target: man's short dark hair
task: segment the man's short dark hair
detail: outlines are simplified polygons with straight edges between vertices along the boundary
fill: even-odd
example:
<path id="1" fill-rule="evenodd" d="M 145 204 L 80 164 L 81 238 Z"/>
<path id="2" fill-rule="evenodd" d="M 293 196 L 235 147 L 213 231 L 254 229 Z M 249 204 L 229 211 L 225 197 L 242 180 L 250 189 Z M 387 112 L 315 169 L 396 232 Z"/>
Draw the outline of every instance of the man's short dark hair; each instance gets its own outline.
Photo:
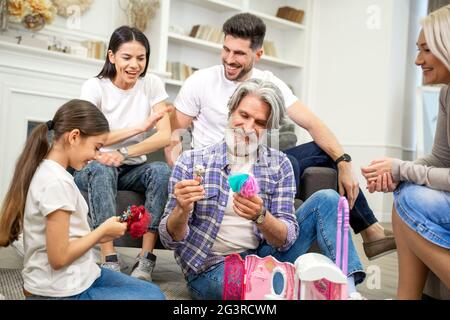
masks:
<path id="1" fill-rule="evenodd" d="M 248 39 L 251 41 L 250 46 L 252 50 L 257 50 L 262 48 L 265 35 L 266 31 L 266 26 L 264 22 L 258 17 L 252 14 L 248 13 L 242 13 L 233 16 L 226 21 L 223 26 L 223 31 L 225 35 L 230 35 L 237 38 Z"/>

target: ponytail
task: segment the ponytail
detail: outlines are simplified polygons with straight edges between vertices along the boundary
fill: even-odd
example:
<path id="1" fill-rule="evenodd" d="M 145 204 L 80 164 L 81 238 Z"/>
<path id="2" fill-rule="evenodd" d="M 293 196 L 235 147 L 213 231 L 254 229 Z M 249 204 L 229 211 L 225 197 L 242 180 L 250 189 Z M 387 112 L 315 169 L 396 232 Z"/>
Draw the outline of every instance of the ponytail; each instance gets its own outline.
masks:
<path id="1" fill-rule="evenodd" d="M 34 129 L 28 139 L 22 153 L 17 161 L 15 171 L 7 193 L 2 206 L 0 220 L 0 246 L 6 247 L 16 240 L 22 231 L 25 206 L 26 199 L 29 187 L 33 176 L 40 163 L 46 156 L 49 150 L 49 146 L 47 138 L 48 128 L 46 124 L 41 124 Z"/>
<path id="2" fill-rule="evenodd" d="M 101 111 L 94 105 L 87 101 L 74 99 L 68 102 L 59 108 L 52 120 L 38 126 L 34 129 L 27 140 L 26 144 L 17 162 L 14 174 L 0 212 L 0 247 L 4 247 L 8 246 L 18 238 L 23 229 L 25 205 L 29 187 L 32 179 L 39 165 L 45 158 L 50 150 L 50 148 L 47 137 L 49 130 L 53 131 L 53 140 L 56 141 L 62 137 L 64 133 L 69 132 L 75 129 L 79 129 L 82 136 L 94 136 L 109 132 L 109 125 L 107 120 Z"/>

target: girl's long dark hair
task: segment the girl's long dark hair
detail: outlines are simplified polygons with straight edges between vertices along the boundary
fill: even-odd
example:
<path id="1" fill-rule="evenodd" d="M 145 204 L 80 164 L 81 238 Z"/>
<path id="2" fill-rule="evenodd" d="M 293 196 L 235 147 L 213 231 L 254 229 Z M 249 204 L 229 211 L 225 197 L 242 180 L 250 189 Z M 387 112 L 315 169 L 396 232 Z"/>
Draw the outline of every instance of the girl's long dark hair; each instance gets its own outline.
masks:
<path id="1" fill-rule="evenodd" d="M 149 42 L 147 38 L 139 29 L 126 26 L 121 26 L 114 31 L 111 36 L 109 43 L 104 65 L 101 71 L 97 76 L 97 78 L 101 78 L 114 79 L 117 72 L 114 64 L 110 62 L 108 53 L 110 50 L 115 54 L 123 44 L 133 41 L 137 41 L 145 47 L 146 51 L 146 65 L 140 77 L 144 77 L 147 71 L 149 63 L 150 53 L 150 46 Z"/>
<path id="2" fill-rule="evenodd" d="M 14 174 L 0 212 L 0 246 L 7 246 L 17 239 L 23 228 L 23 224 L 25 205 L 29 187 L 34 174 L 41 162 L 49 152 L 50 148 L 47 138 L 48 131 L 48 126 L 44 123 L 36 127 L 32 132 L 28 138 L 24 148 L 17 162 Z M 53 141 L 58 140 L 64 133 L 69 132 L 75 129 L 79 129 L 82 136 L 94 136 L 109 132 L 109 125 L 107 120 L 101 111 L 90 102 L 82 100 L 71 100 L 59 108 L 53 119 Z"/>

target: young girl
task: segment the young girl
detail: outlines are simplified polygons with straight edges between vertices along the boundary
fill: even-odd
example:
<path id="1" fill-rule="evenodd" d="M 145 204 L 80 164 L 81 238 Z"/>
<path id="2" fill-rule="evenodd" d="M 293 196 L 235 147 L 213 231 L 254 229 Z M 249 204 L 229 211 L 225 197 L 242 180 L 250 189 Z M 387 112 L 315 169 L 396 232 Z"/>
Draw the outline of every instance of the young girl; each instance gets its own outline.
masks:
<path id="1" fill-rule="evenodd" d="M 150 47 L 147 37 L 138 29 L 122 26 L 114 31 L 109 42 L 108 53 L 104 66 L 99 75 L 86 81 L 81 89 L 81 99 L 92 102 L 107 118 L 111 129 L 120 133 L 111 135 L 106 143 L 109 148 L 103 148 L 101 158 L 92 162 L 81 171 L 75 173 L 75 182 L 79 188 L 89 192 L 89 207 L 94 229 L 109 218 L 116 215 L 116 198 L 117 190 L 131 190 L 145 195 L 145 207 L 153 217 L 148 231 L 143 237 L 143 246 L 130 275 L 150 282 L 152 271 L 155 265 L 156 257 L 152 252 L 156 243 L 158 226 L 168 197 L 167 189 L 170 170 L 167 164 L 163 162 L 147 163 L 145 155 L 168 145 L 170 140 L 170 122 L 165 101 L 168 97 L 161 79 L 152 74 L 146 74 L 149 63 Z M 104 262 L 102 266 L 120 272 L 120 265 L 112 242 L 106 242 L 100 246 Z M 132 136 L 127 128 L 131 128 L 141 123 L 144 119 L 151 118 L 156 112 L 165 114 L 156 124 L 156 133 L 147 138 L 145 131 L 137 130 Z"/>
<path id="2" fill-rule="evenodd" d="M 87 220 L 88 206 L 74 182 L 73 177 L 65 170 L 70 166 L 80 171 L 91 160 L 95 159 L 109 132 L 109 125 L 103 114 L 91 103 L 81 100 L 72 100 L 62 106 L 57 112 L 52 120 L 40 125 L 33 130 L 17 163 L 12 182 L 3 204 L 0 219 L 0 246 L 7 246 L 16 240 L 23 229 L 25 250 L 23 275 L 25 296 L 29 299 L 164 299 L 164 295 L 156 285 L 105 269 L 97 267 L 91 248 L 96 244 L 106 242 L 123 235 L 126 230 L 126 223 L 120 223 L 118 217 L 109 218 L 95 230 L 91 232 Z M 53 132 L 53 142 L 50 149 L 47 139 L 48 132 Z"/>
<path id="3" fill-rule="evenodd" d="M 444 84 L 441 91 L 435 139 L 431 154 L 414 162 L 397 159 L 385 158 L 373 161 L 370 166 L 361 169 L 368 183 L 369 192 L 394 192 L 394 205 L 392 219 L 398 250 L 399 280 L 397 295 L 398 299 L 421 299 L 428 273 L 430 269 L 450 289 L 450 126 L 450 57 L 448 53 L 450 49 L 450 35 L 447 30 L 450 23 L 450 4 L 432 13 L 422 21 L 422 29 L 417 42 L 418 52 L 416 63 L 423 71 L 423 80 L 426 85 Z"/>

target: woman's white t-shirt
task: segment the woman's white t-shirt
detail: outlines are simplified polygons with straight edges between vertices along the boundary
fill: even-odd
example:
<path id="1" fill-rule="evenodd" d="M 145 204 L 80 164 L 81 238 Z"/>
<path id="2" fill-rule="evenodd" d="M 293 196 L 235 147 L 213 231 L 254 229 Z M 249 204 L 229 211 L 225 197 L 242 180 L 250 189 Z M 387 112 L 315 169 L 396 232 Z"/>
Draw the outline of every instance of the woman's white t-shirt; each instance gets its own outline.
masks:
<path id="1" fill-rule="evenodd" d="M 107 119 L 111 130 L 115 130 L 132 127 L 142 122 L 151 115 L 152 109 L 155 105 L 167 99 L 168 97 L 162 80 L 157 76 L 153 74 L 148 74 L 143 78 L 139 78 L 135 85 L 130 90 L 123 90 L 114 85 L 110 79 L 91 78 L 83 84 L 81 92 L 81 99 L 86 100 L 94 104 L 100 109 Z M 145 133 L 136 135 L 121 142 L 101 149 L 106 152 L 116 150 L 122 147 L 127 147 L 138 143 L 146 139 L 149 135 Z M 138 157 L 129 158 L 124 161 L 125 164 L 140 164 L 146 161 L 145 155 Z"/>
<path id="2" fill-rule="evenodd" d="M 24 223 L 24 268 L 22 272 L 24 281 L 24 289 L 35 295 L 54 297 L 66 297 L 79 294 L 89 288 L 100 275 L 100 270 L 95 261 L 94 253 L 90 250 L 69 265 L 59 270 L 55 270 L 50 266 L 46 246 L 46 216 L 57 210 L 62 210 L 70 212 L 69 241 L 80 238 L 91 232 L 87 218 L 88 208 L 87 204 L 76 185 L 72 176 L 59 164 L 51 160 L 43 160 L 33 176 L 28 192 L 25 206 Z"/>

